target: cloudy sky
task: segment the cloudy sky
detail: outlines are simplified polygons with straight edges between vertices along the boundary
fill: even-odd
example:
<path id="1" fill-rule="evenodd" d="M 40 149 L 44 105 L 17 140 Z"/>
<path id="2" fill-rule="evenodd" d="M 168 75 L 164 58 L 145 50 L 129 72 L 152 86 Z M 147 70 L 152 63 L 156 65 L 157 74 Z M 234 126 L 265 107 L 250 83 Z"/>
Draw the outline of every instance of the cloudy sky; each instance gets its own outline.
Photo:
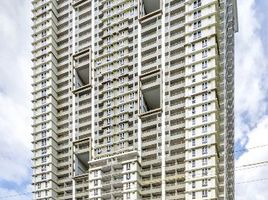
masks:
<path id="1" fill-rule="evenodd" d="M 236 122 L 236 147 L 237 151 L 236 162 L 236 200 L 268 200 L 268 192 L 267 188 L 268 182 L 268 165 L 258 166 L 254 166 L 245 168 L 241 167 L 246 164 L 265 161 L 268 161 L 268 50 L 268 0 L 238 0 L 239 26 L 240 31 L 236 36 L 236 59 L 235 82 L 236 86 L 235 90 Z M 31 35 L 31 23 L 30 19 L 31 15 L 31 7 L 30 0 L 0 0 L 0 118 L 0 199 L 23 200 L 30 199 L 30 193 L 31 171 L 30 167 L 31 147 L 31 117 L 31 93 L 31 60 Z M 265 179 L 261 181 L 255 181 L 255 180 Z"/>

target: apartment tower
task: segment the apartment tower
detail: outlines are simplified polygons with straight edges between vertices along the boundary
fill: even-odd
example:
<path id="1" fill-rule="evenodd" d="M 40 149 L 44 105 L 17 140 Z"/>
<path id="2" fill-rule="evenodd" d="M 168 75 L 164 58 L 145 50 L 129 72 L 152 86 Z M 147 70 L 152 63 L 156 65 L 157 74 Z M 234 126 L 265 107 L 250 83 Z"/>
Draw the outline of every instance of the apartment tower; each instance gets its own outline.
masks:
<path id="1" fill-rule="evenodd" d="M 32 0 L 33 8 L 33 68 L 33 157 L 32 161 L 33 175 L 32 179 L 34 200 L 191 200 L 234 200 L 234 34 L 237 30 L 236 0 Z"/>

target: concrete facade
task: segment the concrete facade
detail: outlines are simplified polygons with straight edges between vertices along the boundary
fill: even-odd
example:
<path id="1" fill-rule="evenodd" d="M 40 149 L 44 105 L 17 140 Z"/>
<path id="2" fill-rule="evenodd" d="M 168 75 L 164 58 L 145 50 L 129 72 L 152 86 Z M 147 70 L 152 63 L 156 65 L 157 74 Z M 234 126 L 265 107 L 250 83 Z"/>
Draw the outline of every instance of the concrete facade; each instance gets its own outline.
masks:
<path id="1" fill-rule="evenodd" d="M 193 200 L 234 200 L 234 35 L 237 30 L 236 0 L 54 0 L 32 0 L 33 8 L 33 94 L 33 200 L 101 200 L 105 199 L 122 200 Z"/>

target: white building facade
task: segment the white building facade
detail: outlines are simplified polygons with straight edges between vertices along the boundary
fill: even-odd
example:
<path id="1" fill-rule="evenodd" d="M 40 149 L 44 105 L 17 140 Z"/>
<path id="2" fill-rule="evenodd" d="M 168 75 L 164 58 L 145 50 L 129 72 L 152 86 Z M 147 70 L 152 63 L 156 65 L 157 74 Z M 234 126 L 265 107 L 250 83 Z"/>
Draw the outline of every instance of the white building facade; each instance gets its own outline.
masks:
<path id="1" fill-rule="evenodd" d="M 33 200 L 101 200 L 105 199 L 122 200 L 234 200 L 234 39 L 234 35 L 238 30 L 236 7 L 236 0 L 56 0 L 32 0 L 33 8 L 33 68 L 33 164 Z"/>

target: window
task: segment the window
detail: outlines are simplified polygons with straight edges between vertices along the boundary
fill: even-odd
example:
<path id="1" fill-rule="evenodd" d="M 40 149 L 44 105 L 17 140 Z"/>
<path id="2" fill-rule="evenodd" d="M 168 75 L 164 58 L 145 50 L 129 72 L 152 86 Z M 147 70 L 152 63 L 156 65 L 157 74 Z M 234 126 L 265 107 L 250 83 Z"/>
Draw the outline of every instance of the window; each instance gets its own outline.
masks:
<path id="1" fill-rule="evenodd" d="M 45 163 L 47 160 L 45 156 L 40 159 L 42 159 L 42 163 Z"/>
<path id="2" fill-rule="evenodd" d="M 42 98 L 42 104 L 45 104 L 46 102 L 46 98 Z"/>
<path id="3" fill-rule="evenodd" d="M 203 70 L 205 67 L 206 69 L 208 65 L 208 61 L 207 60 L 202 62 L 202 66 Z"/>
<path id="4" fill-rule="evenodd" d="M 110 89 L 111 88 L 111 81 L 108 81 L 107 84 L 106 83 L 108 89 Z M 108 74 L 107 74 L 108 75 Z M 108 76 L 107 77 L 108 77 Z"/>
<path id="5" fill-rule="evenodd" d="M 101 152 L 101 148 L 97 148 L 97 153 L 100 154 L 101 154 L 102 150 Z"/>
<path id="6" fill-rule="evenodd" d="M 113 102 L 109 99 L 107 102 L 107 106 L 111 106 L 111 102 Z"/>
<path id="7" fill-rule="evenodd" d="M 195 139 L 192 139 L 192 146 L 195 146 L 196 144 L 196 143 Z"/>
<path id="8" fill-rule="evenodd" d="M 110 143 L 111 141 L 111 136 L 108 136 L 107 139 L 107 143 Z"/>
<path id="9" fill-rule="evenodd" d="M 46 136 L 46 131 L 42 131 L 41 134 L 42 134 L 42 138 L 45 138 Z"/>
<path id="10" fill-rule="evenodd" d="M 46 87 L 46 81 L 44 81 L 41 83 L 42 87 L 42 88 Z"/>
<path id="11" fill-rule="evenodd" d="M 192 135 L 195 135 L 195 128 L 193 128 L 192 131 Z"/>
<path id="12" fill-rule="evenodd" d="M 119 63 L 122 65 L 124 65 L 124 60 L 119 60 Z"/>
<path id="13" fill-rule="evenodd" d="M 192 89 L 192 93 L 193 93 L 197 92 L 195 90 L 195 86 L 193 86 Z"/>
<path id="14" fill-rule="evenodd" d="M 42 180 L 45 180 L 46 178 L 46 174 L 42 174 L 41 177 Z"/>
<path id="15" fill-rule="evenodd" d="M 120 56 L 123 57 L 124 55 L 124 51 L 122 50 L 120 51 L 119 52 Z"/>
<path id="16" fill-rule="evenodd" d="M 110 98 L 111 96 L 111 91 L 109 91 L 111 90 L 107 91 L 107 98 Z"/>
<path id="17" fill-rule="evenodd" d="M 131 164 L 129 163 L 126 164 L 126 169 L 129 170 L 131 169 Z"/>
<path id="18" fill-rule="evenodd" d="M 208 174 L 208 170 L 209 169 L 205 168 L 203 169 L 202 170 L 202 176 L 207 176 Z"/>
<path id="19" fill-rule="evenodd" d="M 130 180 L 131 176 L 130 172 L 129 174 L 128 172 L 126 175 L 126 180 Z"/>
<path id="20" fill-rule="evenodd" d="M 201 31 L 198 31 L 197 33 L 197 37 L 200 38 L 202 36 Z"/>
<path id="21" fill-rule="evenodd" d="M 195 114 L 196 113 L 195 108 L 196 107 L 192 107 L 192 114 Z"/>
<path id="22" fill-rule="evenodd" d="M 194 0 L 193 7 L 194 9 L 201 6 L 202 4 L 201 0 L 196 0 L 195 2 Z"/>
<path id="23" fill-rule="evenodd" d="M 208 153 L 208 149 L 206 145 L 205 147 L 202 147 L 202 154 L 205 155 Z"/>
<path id="24" fill-rule="evenodd" d="M 207 165 L 208 161 L 208 159 L 207 158 L 203 158 L 202 161 L 202 165 Z"/>
<path id="25" fill-rule="evenodd" d="M 135 95 L 135 93 L 130 93 L 130 99 L 134 99 Z"/>
<path id="26" fill-rule="evenodd" d="M 192 192 L 192 199 L 196 199 L 196 193 L 194 192 Z"/>
<path id="27" fill-rule="evenodd" d="M 98 186 L 98 180 L 94 180 L 94 186 Z"/>
<path id="28" fill-rule="evenodd" d="M 193 84 L 196 80 L 194 74 L 192 77 L 192 82 Z"/>
<path id="29" fill-rule="evenodd" d="M 196 165 L 196 163 L 194 159 L 192 162 L 192 167 L 195 167 Z"/>
<path id="30" fill-rule="evenodd" d="M 195 157 L 196 155 L 196 150 L 194 148 L 192 151 L 192 157 Z"/>
<path id="31" fill-rule="evenodd" d="M 46 115 L 42 115 L 42 121 L 45 121 L 46 119 Z"/>
<path id="32" fill-rule="evenodd" d="M 207 77 L 207 71 L 203 71 L 205 72 L 202 72 L 202 79 L 207 79 L 208 75 Z"/>
<path id="33" fill-rule="evenodd" d="M 111 114 L 111 109 L 109 109 L 111 108 L 107 109 L 107 115 L 110 116 Z"/>
<path id="34" fill-rule="evenodd" d="M 107 148 L 107 152 L 110 152 L 111 150 L 111 145 L 108 145 Z"/>
<path id="35" fill-rule="evenodd" d="M 133 102 L 129 103 L 130 110 L 131 109 L 135 108 L 134 107 L 134 102 Z"/>
<path id="36" fill-rule="evenodd" d="M 94 171 L 94 177 L 98 177 L 98 171 Z"/>
<path id="37" fill-rule="evenodd" d="M 197 10 L 199 11 L 195 11 L 194 14 L 194 19 L 199 18 L 197 17 L 201 17 L 201 10 Z"/>
<path id="38" fill-rule="evenodd" d="M 42 154 L 46 154 L 47 153 L 47 149 L 46 148 L 42 148 Z"/>
<path id="39" fill-rule="evenodd" d="M 202 53 L 202 57 L 205 58 L 208 56 L 208 50 L 204 50 Z"/>
<path id="40" fill-rule="evenodd" d="M 202 144 L 207 144 L 208 140 L 208 136 L 202 136 Z"/>
<path id="41" fill-rule="evenodd" d="M 202 41 L 202 47 L 206 47 L 207 45 L 208 40 L 206 39 Z"/>
<path id="42" fill-rule="evenodd" d="M 192 178 L 195 178 L 196 174 L 195 171 L 192 171 Z"/>
<path id="43" fill-rule="evenodd" d="M 94 195 L 98 195 L 98 189 L 94 189 Z"/>
<path id="44" fill-rule="evenodd" d="M 208 115 L 203 115 L 202 118 L 202 122 L 207 122 L 208 120 Z"/>
<path id="45" fill-rule="evenodd" d="M 193 96 L 192 99 L 192 103 L 193 105 L 196 101 L 195 100 L 195 96 Z"/>
<path id="46" fill-rule="evenodd" d="M 119 124 L 120 130 L 124 130 L 124 124 L 120 124 L 120 126 Z"/>
<path id="47" fill-rule="evenodd" d="M 124 68 L 120 68 L 119 70 L 121 75 L 125 74 L 124 73 Z"/>
<path id="48" fill-rule="evenodd" d="M 197 33 L 194 33 L 193 36 L 193 40 L 196 40 L 197 38 Z"/>
<path id="49" fill-rule="evenodd" d="M 46 123 L 43 123 L 41 127 L 42 129 L 46 129 Z"/>
<path id="50" fill-rule="evenodd" d="M 119 144 L 119 148 L 122 149 L 124 148 L 124 142 L 120 142 Z"/>
<path id="51" fill-rule="evenodd" d="M 202 89 L 204 90 L 208 89 L 208 83 L 206 82 L 204 83 L 202 83 Z"/>
<path id="52" fill-rule="evenodd" d="M 192 44 L 192 51 L 195 51 L 195 44 Z"/>
<path id="53" fill-rule="evenodd" d="M 42 142 L 42 146 L 46 146 L 46 139 L 44 139 L 40 142 Z"/>
<path id="54" fill-rule="evenodd" d="M 195 72 L 195 65 L 192 65 L 192 72 Z"/>
<path id="55" fill-rule="evenodd" d="M 121 140 L 124 139 L 124 133 L 120 133 L 119 135 Z"/>
<path id="56" fill-rule="evenodd" d="M 208 183 L 207 179 L 203 179 L 202 182 L 202 186 L 205 187 L 209 184 Z"/>
<path id="57" fill-rule="evenodd" d="M 124 83 L 124 77 L 122 77 L 119 79 L 120 83 Z"/>
<path id="58" fill-rule="evenodd" d="M 207 125 L 203 125 L 205 126 L 202 126 L 202 133 L 208 132 L 207 131 L 208 126 Z"/>
<path id="59" fill-rule="evenodd" d="M 130 193 L 126 193 L 127 200 L 128 199 L 130 199 Z"/>
<path id="60" fill-rule="evenodd" d="M 41 108 L 43 113 L 46 112 L 46 106 L 42 106 Z"/>
<path id="61" fill-rule="evenodd" d="M 42 165 L 41 167 L 41 171 L 46 171 L 46 165 Z"/>
<path id="62" fill-rule="evenodd" d="M 126 186 L 127 189 L 130 189 L 131 187 L 131 183 L 127 183 Z"/>
<path id="63" fill-rule="evenodd" d="M 192 125 L 195 125 L 196 121 L 195 123 L 195 118 L 192 118 Z"/>
<path id="64" fill-rule="evenodd" d="M 202 106 L 202 111 L 204 112 L 208 110 L 208 106 L 209 105 L 205 104 L 203 105 Z"/>
<path id="65" fill-rule="evenodd" d="M 201 21 L 197 21 L 199 22 L 194 22 L 193 27 L 193 29 L 196 29 L 201 27 Z"/>
<path id="66" fill-rule="evenodd" d="M 124 105 L 120 105 L 120 112 L 124 112 Z"/>
<path id="67" fill-rule="evenodd" d="M 202 193 L 202 197 L 207 197 L 208 195 L 207 194 L 207 190 L 203 190 Z"/>
<path id="68" fill-rule="evenodd" d="M 196 186 L 195 181 L 192 181 L 192 188 L 194 189 Z"/>
<path id="69" fill-rule="evenodd" d="M 204 101 L 208 99 L 208 95 L 209 94 L 205 93 L 203 94 L 202 95 L 202 100 Z"/>

